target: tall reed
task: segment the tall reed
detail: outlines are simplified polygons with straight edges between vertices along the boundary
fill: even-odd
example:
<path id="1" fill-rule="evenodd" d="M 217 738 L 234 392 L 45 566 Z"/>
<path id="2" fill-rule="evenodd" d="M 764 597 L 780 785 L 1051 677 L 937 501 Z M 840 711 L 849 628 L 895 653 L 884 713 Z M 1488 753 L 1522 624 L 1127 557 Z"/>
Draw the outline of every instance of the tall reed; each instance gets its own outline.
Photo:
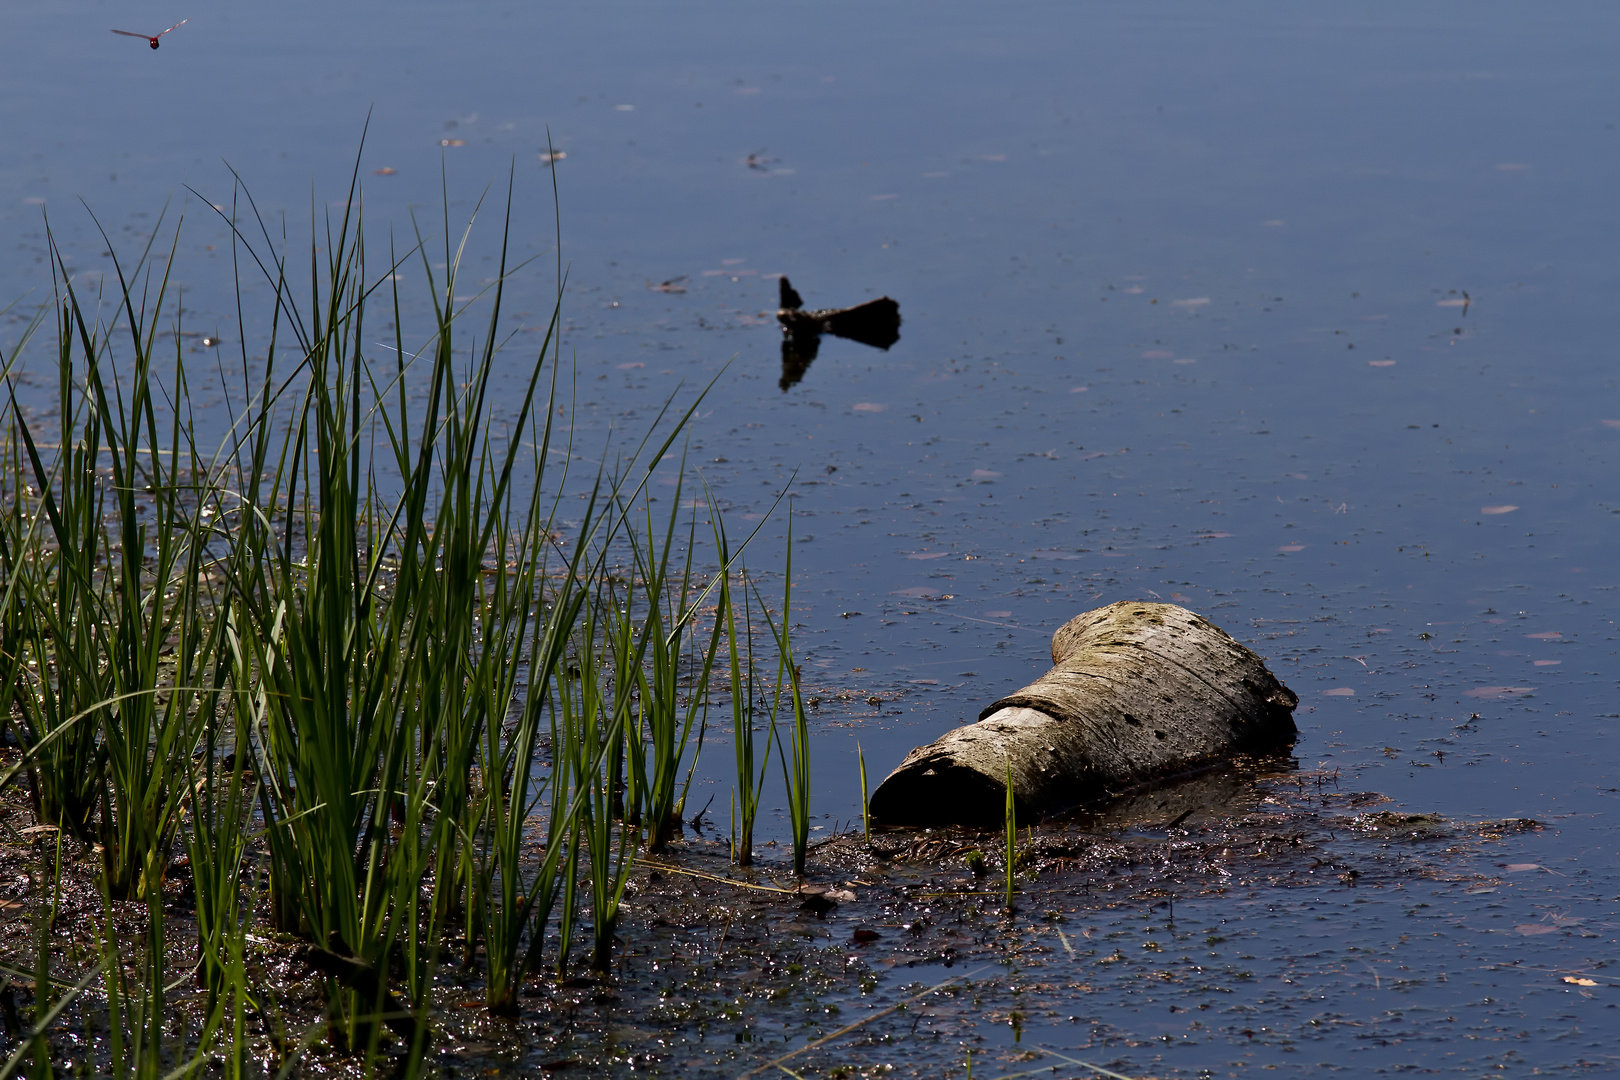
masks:
<path id="1" fill-rule="evenodd" d="M 1010 758 L 1004 759 L 1005 770 L 1004 847 L 1005 891 L 1005 911 L 1010 915 L 1016 912 L 1014 900 L 1016 886 L 1015 877 L 1017 861 L 1016 842 L 1017 830 L 1015 793 Z"/>
<path id="2" fill-rule="evenodd" d="M 869 841 L 871 836 L 870 801 L 866 764 L 863 751 L 857 743 L 857 753 L 861 790 L 861 797 L 863 821 L 863 838 Z"/>
<path id="3" fill-rule="evenodd" d="M 811 763 L 808 723 L 802 691 L 801 673 L 794 661 L 790 631 L 792 588 L 792 534 L 790 505 L 782 605 L 779 624 L 762 602 L 761 607 L 777 651 L 777 667 L 770 712 L 770 723 L 774 732 L 781 714 L 786 713 L 787 734 L 780 757 L 789 815 L 794 873 L 804 875 L 809 838 Z"/>
<path id="4" fill-rule="evenodd" d="M 752 622 L 751 588 L 744 562 L 731 556 L 723 525 L 716 516 L 715 531 L 723 567 L 737 565 L 743 609 L 739 627 L 737 604 L 728 570 L 721 570 L 715 622 L 725 625 L 734 752 L 733 823 L 733 857 L 739 866 L 752 866 L 754 829 L 776 732 L 774 723 L 765 725 L 765 745 L 757 749 L 755 742 L 758 720 L 759 682 L 755 667 L 751 630 Z"/>

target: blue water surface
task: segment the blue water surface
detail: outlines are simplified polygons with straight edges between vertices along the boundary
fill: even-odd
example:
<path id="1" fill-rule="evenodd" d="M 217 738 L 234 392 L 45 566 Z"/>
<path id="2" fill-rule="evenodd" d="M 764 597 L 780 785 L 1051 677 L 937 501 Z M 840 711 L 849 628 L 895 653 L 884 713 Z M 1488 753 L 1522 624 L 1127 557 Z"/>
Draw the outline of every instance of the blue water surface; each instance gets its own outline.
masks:
<path id="1" fill-rule="evenodd" d="M 1191 1077 L 1260 1070 L 1587 1075 L 1617 1068 L 1615 799 L 1617 446 L 1620 436 L 1615 330 L 1620 13 L 1606 4 L 970 3 L 220 4 L 202 8 L 80 1 L 0 11 L 9 58 L 0 70 L 0 302 L 21 298 L 0 330 L 8 355 L 24 318 L 51 294 L 45 220 L 84 289 L 184 216 L 177 267 L 186 332 L 224 339 L 222 365 L 240 362 L 227 213 L 237 172 L 273 230 L 307 245 L 311 218 L 343 210 L 355 159 L 374 238 L 431 236 L 435 261 L 486 192 L 469 259 L 488 282 L 510 176 L 515 256 L 533 259 L 506 296 L 514 328 L 544 326 L 557 276 L 553 183 L 560 195 L 566 361 L 577 366 L 577 446 L 643 427 L 672 393 L 688 397 L 725 369 L 699 409 L 686 450 L 741 529 L 762 518 L 792 477 L 794 622 L 816 717 L 816 811 L 827 829 L 859 818 L 856 743 L 875 774 L 1045 668 L 1050 631 L 1085 608 L 1130 597 L 1186 603 L 1253 647 L 1300 697 L 1298 760 L 1405 808 L 1461 820 L 1531 817 L 1550 827 L 1460 859 L 1458 881 L 1412 883 L 1423 896 L 1334 892 L 1201 900 L 1181 918 L 1256 938 L 1249 1006 L 1268 1018 L 1194 1027 L 1129 993 L 1075 996 L 1076 1016 L 1022 1035 L 1132 1073 Z M 895 296 L 905 323 L 887 352 L 831 338 L 798 383 L 781 389 L 775 276 L 787 273 L 812 307 Z M 784 503 L 749 561 L 779 570 L 787 542 Z M 156 51 L 109 28 L 152 32 L 188 15 Z M 727 801 L 723 746 L 699 783 Z M 904 1062 L 904 1045 L 873 1046 L 851 1060 Z M 1445 932 L 1412 922 L 1419 902 L 1446 914 Z M 1392 957 L 1416 974 L 1398 986 L 1381 965 Z"/>

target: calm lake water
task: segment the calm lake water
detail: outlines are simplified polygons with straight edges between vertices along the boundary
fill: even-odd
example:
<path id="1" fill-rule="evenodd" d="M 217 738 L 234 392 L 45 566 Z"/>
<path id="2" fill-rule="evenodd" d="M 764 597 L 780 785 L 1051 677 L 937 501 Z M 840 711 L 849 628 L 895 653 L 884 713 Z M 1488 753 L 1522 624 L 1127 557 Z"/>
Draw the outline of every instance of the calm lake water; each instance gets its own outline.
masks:
<path id="1" fill-rule="evenodd" d="M 369 110 L 361 177 L 371 224 L 443 235 L 442 182 L 457 230 L 481 192 L 515 174 L 514 250 L 523 258 L 550 250 L 555 179 L 568 277 L 565 347 L 578 364 L 577 436 L 638 430 L 680 385 L 688 395 L 730 364 L 700 409 L 689 450 L 739 528 L 764 514 L 793 474 L 795 619 L 817 713 L 816 801 L 827 829 L 859 818 L 856 741 L 875 774 L 1045 668 L 1050 631 L 1081 610 L 1128 597 L 1184 602 L 1253 647 L 1300 697 L 1300 765 L 1339 771 L 1339 787 L 1391 795 L 1394 808 L 1464 820 L 1530 816 L 1550 827 L 1457 858 L 1457 877 L 1367 889 L 1259 890 L 1191 905 L 1180 916 L 1238 942 L 1255 977 L 1192 1023 L 1121 976 L 1066 1006 L 1086 1023 L 1031 1021 L 1022 1036 L 1134 1074 L 1196 1077 L 1262 1070 L 1586 1075 L 1620 1067 L 1615 821 L 1620 407 L 1614 322 L 1620 201 L 1620 14 L 1612 5 L 1183 3 L 546 5 L 391 3 L 180 6 L 142 2 L 8 6 L 0 104 L 8 151 L 0 160 L 0 303 L 23 297 L 11 319 L 50 295 L 42 210 L 82 284 L 109 266 L 81 198 L 125 256 L 183 210 L 179 271 L 190 330 L 235 336 L 228 236 L 206 203 L 228 204 L 235 167 L 265 212 L 305 239 L 311 214 L 342 200 Z M 830 338 L 797 383 L 782 390 L 774 276 L 787 273 L 812 308 L 895 296 L 905 322 L 888 352 Z M 543 322 L 555 266 L 547 254 L 518 278 L 518 322 Z M 750 565 L 780 567 L 786 529 L 772 524 Z M 485 212 L 474 265 L 493 267 L 499 215 Z M 190 16 L 156 51 L 109 28 L 151 32 Z M 985 1020 L 988 1047 L 1011 1038 Z"/>

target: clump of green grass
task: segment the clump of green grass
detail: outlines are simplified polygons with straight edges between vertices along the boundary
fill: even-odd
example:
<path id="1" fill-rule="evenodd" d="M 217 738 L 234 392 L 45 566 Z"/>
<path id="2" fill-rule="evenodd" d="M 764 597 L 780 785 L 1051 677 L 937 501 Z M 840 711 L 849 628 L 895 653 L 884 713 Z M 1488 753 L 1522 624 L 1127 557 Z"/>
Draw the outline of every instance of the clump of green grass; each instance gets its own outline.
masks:
<path id="1" fill-rule="evenodd" d="M 636 721 L 626 728 L 627 773 L 626 812 L 628 819 L 646 826 L 649 851 L 661 852 L 679 827 L 696 762 L 707 730 L 707 699 L 725 630 L 724 620 L 715 618 L 705 644 L 695 625 L 698 609 L 713 594 L 713 585 L 698 590 L 694 569 L 696 517 L 689 518 L 683 564 L 672 568 L 678 515 L 672 510 L 662 530 L 656 528 L 649 509 L 644 520 L 641 543 L 635 547 L 635 579 L 643 582 L 644 603 L 637 609 L 632 596 L 625 596 L 620 611 L 618 668 L 634 672 L 635 686 L 629 689 L 637 701 Z M 682 486 L 677 482 L 673 502 L 682 505 Z M 708 506 L 713 521 L 721 515 L 711 499 Z M 730 570 L 723 559 L 716 580 Z"/>
<path id="2" fill-rule="evenodd" d="M 51 458 L 18 416 L 14 390 L 8 403 L 7 444 L 12 504 L 6 518 L 7 648 L 19 676 L 12 698 L 20 741 L 34 751 L 25 765 L 37 817 L 102 850 L 105 886 L 116 899 L 140 899 L 159 889 L 174 846 L 186 787 L 183 768 L 205 731 L 203 700 L 218 671 L 219 624 L 201 614 L 213 605 L 206 526 L 198 530 L 197 476 L 205 470 L 188 438 L 190 424 L 165 398 L 185 395 L 185 373 L 177 358 L 165 387 L 157 375 L 156 321 L 141 316 L 164 307 L 169 288 L 166 269 L 153 269 L 150 245 L 130 269 L 113 260 L 121 287 L 117 308 L 129 326 L 126 363 L 120 364 L 110 330 L 89 318 L 53 239 L 49 242 L 58 290 L 54 301 L 61 438 Z"/>
<path id="3" fill-rule="evenodd" d="M 357 164 L 344 208 L 311 239 L 307 281 L 240 191 L 228 214 L 238 260 L 260 272 L 272 293 L 263 360 L 250 358 L 242 319 L 242 389 L 229 400 L 229 435 L 209 454 L 198 448 L 170 275 L 179 239 L 117 266 L 118 290 L 104 309 L 79 294 L 56 247 L 57 299 L 30 331 L 55 330 L 58 430 L 53 441 L 33 430 L 10 383 L 0 439 L 0 572 L 0 670 L 11 693 L 7 720 L 24 753 L 0 785 L 26 780 L 36 817 L 67 842 L 99 845 L 106 910 L 97 979 L 110 1006 L 110 1070 L 120 1075 L 185 1074 L 211 1058 L 239 1076 L 265 1031 L 263 989 L 247 985 L 249 932 L 295 934 L 325 981 L 327 1012 L 318 1032 L 277 1043 L 290 1061 L 321 1037 L 336 1051 L 416 1069 L 430 1049 L 434 976 L 452 940 L 482 972 L 490 1010 L 515 1013 L 522 981 L 547 968 L 565 973 L 581 920 L 589 918 L 592 968 L 608 970 L 623 892 L 637 853 L 671 843 L 707 728 L 708 693 L 729 674 L 744 823 L 738 861 L 747 861 L 765 768 L 781 721 L 797 870 L 802 873 L 808 834 L 808 733 L 789 636 L 790 566 L 779 621 L 763 608 L 778 663 L 761 760 L 756 761 L 752 589 L 710 495 L 713 559 L 698 554 L 697 519 L 655 518 L 645 487 L 693 415 L 670 407 L 617 465 L 580 478 L 552 465 L 560 396 L 556 311 L 510 396 L 501 304 L 519 268 L 508 264 L 509 212 L 478 325 L 456 295 L 473 223 L 454 238 L 445 218 L 440 276 L 423 237 L 379 259 L 364 222 Z M 169 967 L 164 878 L 183 849 L 195 891 L 196 974 Z M 128 969 L 109 912 L 131 899 L 146 903 L 141 967 Z M 48 1032 L 65 1004 L 38 993 L 28 1053 L 48 1068 Z M 174 1037 L 169 1003 L 194 983 L 203 1023 Z M 418 319 L 401 272 L 418 265 L 428 314 Z M 378 317 L 391 326 L 392 347 L 373 352 Z M 41 937 L 39 986 L 49 986 L 50 946 Z"/>

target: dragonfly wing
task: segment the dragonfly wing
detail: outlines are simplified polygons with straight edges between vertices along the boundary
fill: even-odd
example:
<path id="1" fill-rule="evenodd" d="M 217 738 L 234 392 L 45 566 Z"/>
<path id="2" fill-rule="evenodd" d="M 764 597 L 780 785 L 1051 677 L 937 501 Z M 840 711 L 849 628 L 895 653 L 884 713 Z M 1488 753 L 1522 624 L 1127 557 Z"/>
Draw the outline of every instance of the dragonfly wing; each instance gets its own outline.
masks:
<path id="1" fill-rule="evenodd" d="M 183 25 L 189 21 L 189 17 L 184 19 L 165 30 L 160 33 L 157 37 L 160 37 Z"/>
<path id="2" fill-rule="evenodd" d="M 149 35 L 113 29 L 111 33 L 127 36 L 131 36 L 147 40 L 151 39 L 151 35 Z"/>

